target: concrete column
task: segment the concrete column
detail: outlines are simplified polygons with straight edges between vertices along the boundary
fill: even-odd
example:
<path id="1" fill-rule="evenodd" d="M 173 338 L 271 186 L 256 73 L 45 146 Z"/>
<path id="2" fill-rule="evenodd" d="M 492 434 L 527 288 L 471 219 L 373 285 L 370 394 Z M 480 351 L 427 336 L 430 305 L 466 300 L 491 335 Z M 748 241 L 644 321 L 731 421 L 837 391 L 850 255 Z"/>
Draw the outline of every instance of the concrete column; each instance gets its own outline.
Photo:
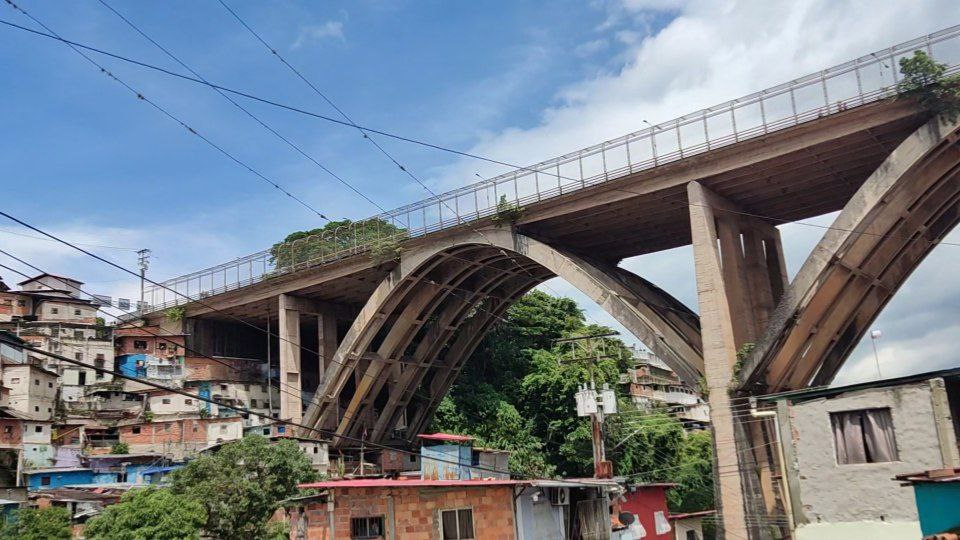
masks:
<path id="1" fill-rule="evenodd" d="M 747 513 L 774 509 L 775 497 L 767 452 L 769 448 L 757 423 L 755 429 L 739 421 L 729 395 L 738 351 L 744 344 L 755 342 L 784 289 L 786 282 L 779 236 L 774 227 L 742 213 L 732 204 L 695 182 L 687 186 L 703 345 L 704 374 L 708 388 L 717 468 L 716 477 L 723 530 L 727 538 L 744 538 L 760 536 L 756 518 L 747 526 Z M 759 488 L 765 501 L 747 500 L 745 493 L 754 493 Z"/>
<path id="2" fill-rule="evenodd" d="M 299 423 L 302 418 L 302 406 L 300 392 L 301 386 L 300 313 L 295 298 L 281 293 L 279 297 L 279 322 L 278 326 L 279 344 L 280 404 L 280 418 L 286 420 Z"/>
<path id="3" fill-rule="evenodd" d="M 338 347 L 337 320 L 335 315 L 332 309 L 318 308 L 317 316 L 319 365 L 320 380 L 323 380 L 324 376 L 332 363 Z M 328 419 L 327 423 L 321 427 L 324 429 L 335 429 L 337 422 L 335 417 Z M 334 399 L 332 406 L 338 410 L 339 406 L 339 399 Z M 316 391 L 320 391 L 319 387 Z"/>

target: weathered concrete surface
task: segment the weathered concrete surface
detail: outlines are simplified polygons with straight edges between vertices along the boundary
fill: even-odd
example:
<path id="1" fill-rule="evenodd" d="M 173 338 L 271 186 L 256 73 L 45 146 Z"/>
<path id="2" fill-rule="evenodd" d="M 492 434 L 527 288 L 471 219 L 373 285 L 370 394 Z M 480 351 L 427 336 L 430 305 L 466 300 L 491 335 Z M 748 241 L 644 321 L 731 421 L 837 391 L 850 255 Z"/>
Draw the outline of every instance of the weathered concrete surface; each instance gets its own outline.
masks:
<path id="1" fill-rule="evenodd" d="M 815 529 L 826 536 L 827 524 L 877 522 L 912 523 L 918 521 L 913 491 L 892 480 L 896 475 L 944 467 L 938 443 L 938 431 L 934 416 L 930 385 L 925 381 L 900 387 L 868 389 L 838 396 L 797 403 L 791 406 L 795 468 L 799 473 L 800 497 L 804 514 L 812 525 L 821 524 Z M 835 412 L 890 407 L 899 458 L 896 462 L 837 465 L 830 413 Z"/>
<path id="2" fill-rule="evenodd" d="M 934 119 L 919 128 L 896 148 L 851 198 L 809 256 L 782 297 L 766 329 L 742 371 L 743 388 L 761 387 L 771 391 L 802 388 L 824 363 L 829 363 L 818 376 L 818 385 L 828 382 L 874 318 L 897 289 L 932 248 L 960 219 L 956 199 L 958 183 L 956 176 L 960 155 L 955 143 L 959 126 Z"/>
<path id="3" fill-rule="evenodd" d="M 557 274 L 587 295 L 644 342 L 688 382 L 695 385 L 703 366 L 696 316 L 668 294 L 639 277 L 620 269 L 589 261 L 518 234 L 507 228 L 493 228 L 446 238 L 431 245 L 404 252 L 399 265 L 383 280 L 362 310 L 335 353 L 306 416 L 307 425 L 327 425 L 338 408 L 334 406 L 352 376 L 357 384 L 338 423 L 337 434 L 348 435 L 355 432 L 359 422 L 375 422 L 373 434 L 382 438 L 392 426 L 387 425 L 411 397 L 410 389 L 418 386 L 446 342 L 452 339 L 456 328 L 465 321 L 464 312 L 505 283 L 505 277 L 517 282 L 510 290 L 525 290 Z M 391 394 L 379 419 L 370 415 L 372 403 L 386 384 Z M 419 334 L 432 341 L 414 350 L 412 357 L 404 353 Z M 469 347 L 451 347 L 445 354 L 470 355 L 476 343 Z M 457 370 L 462 364 L 462 358 L 445 358 L 443 363 Z M 441 327 L 432 326 L 438 317 L 447 322 Z M 401 356 L 414 367 L 399 366 Z M 383 331 L 387 331 L 380 342 L 373 341 Z M 444 383 L 437 383 L 436 390 L 444 390 Z M 499 266 L 490 270 L 492 261 Z"/>

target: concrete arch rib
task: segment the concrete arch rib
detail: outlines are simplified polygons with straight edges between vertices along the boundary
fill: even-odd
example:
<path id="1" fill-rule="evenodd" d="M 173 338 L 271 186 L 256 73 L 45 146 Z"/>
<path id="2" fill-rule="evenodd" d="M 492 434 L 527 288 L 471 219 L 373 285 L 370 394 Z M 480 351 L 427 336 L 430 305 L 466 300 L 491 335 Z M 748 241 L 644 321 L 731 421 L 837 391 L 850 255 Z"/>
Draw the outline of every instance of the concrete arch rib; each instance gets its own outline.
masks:
<path id="1" fill-rule="evenodd" d="M 355 436 L 364 428 L 372 428 L 371 440 L 385 440 L 403 412 L 416 405 L 407 423 L 410 428 L 421 429 L 486 331 L 511 304 L 531 288 L 557 274 L 589 296 L 664 359 L 686 380 L 695 383 L 703 366 L 696 316 L 673 298 L 641 278 L 623 270 L 594 263 L 505 229 L 493 229 L 478 233 L 465 233 L 404 253 L 400 265 L 378 286 L 343 340 L 304 418 L 306 425 L 335 428 L 338 435 Z M 415 396 L 417 389 L 426 387 L 430 396 Z"/>
<path id="2" fill-rule="evenodd" d="M 922 126 L 898 146 L 852 197 L 810 255 L 783 296 L 764 335 L 742 371 L 743 389 L 788 390 L 829 383 L 882 309 L 923 259 L 960 222 L 960 125 L 936 118 Z"/>

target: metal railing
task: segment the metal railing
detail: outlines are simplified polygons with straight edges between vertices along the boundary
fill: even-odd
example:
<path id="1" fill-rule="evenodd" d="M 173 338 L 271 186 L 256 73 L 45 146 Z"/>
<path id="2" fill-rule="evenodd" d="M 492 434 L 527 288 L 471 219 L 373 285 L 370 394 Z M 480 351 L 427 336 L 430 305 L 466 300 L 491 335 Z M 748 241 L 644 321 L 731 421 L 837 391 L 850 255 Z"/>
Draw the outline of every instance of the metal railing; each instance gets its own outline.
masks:
<path id="1" fill-rule="evenodd" d="M 899 59 L 921 49 L 938 61 L 948 65 L 953 73 L 960 64 L 960 24 L 879 51 L 789 82 L 542 162 L 459 188 L 361 221 L 347 223 L 333 230 L 278 244 L 271 248 L 219 265 L 165 281 L 147 289 L 145 312 L 157 311 L 257 283 L 272 278 L 368 252 L 389 252 L 400 242 L 496 215 L 505 207 L 518 208 L 557 197 L 618 178 L 771 133 L 895 95 L 899 80 Z"/>

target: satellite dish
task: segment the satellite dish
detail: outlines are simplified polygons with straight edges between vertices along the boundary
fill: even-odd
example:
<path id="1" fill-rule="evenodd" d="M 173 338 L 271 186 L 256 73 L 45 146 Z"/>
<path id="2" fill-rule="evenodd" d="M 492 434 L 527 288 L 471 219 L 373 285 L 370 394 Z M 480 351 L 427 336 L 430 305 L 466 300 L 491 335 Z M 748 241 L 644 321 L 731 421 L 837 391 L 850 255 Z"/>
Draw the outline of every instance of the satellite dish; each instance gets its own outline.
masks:
<path id="1" fill-rule="evenodd" d="M 632 524 L 636 519 L 634 514 L 627 512 L 620 512 L 618 515 L 618 520 L 624 525 L 628 526 Z"/>

